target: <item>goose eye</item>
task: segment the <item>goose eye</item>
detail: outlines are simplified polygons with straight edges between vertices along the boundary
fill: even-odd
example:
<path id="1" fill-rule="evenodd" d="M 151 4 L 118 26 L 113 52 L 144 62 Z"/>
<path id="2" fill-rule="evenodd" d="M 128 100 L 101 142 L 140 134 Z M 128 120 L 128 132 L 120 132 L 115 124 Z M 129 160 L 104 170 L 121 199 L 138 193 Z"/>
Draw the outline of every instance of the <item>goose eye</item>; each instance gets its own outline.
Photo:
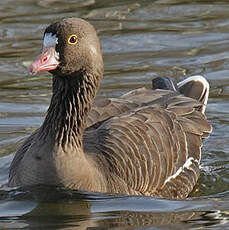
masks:
<path id="1" fill-rule="evenodd" d="M 70 35 L 68 39 L 68 43 L 72 45 L 76 44 L 78 40 L 77 37 L 77 35 L 73 34 L 71 35 Z"/>

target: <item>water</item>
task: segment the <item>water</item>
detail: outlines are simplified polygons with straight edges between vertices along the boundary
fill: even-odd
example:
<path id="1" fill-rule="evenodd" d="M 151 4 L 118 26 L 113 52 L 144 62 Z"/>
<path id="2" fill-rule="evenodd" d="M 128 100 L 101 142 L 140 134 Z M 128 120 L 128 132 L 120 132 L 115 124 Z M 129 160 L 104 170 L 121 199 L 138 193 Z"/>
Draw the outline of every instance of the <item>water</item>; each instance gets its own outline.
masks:
<path id="1" fill-rule="evenodd" d="M 90 0 L 42 0 L 38 1 L 22 0 L 1 0 L 0 5 L 0 156 L 0 182 L 2 186 L 0 190 L 0 229 L 105 229 L 109 228 L 120 229 L 229 229 L 229 90 L 229 2 L 225 0 L 220 1 L 194 0 L 160 0 L 156 1 L 142 0 L 137 1 L 129 0 L 124 1 Z M 144 86 L 150 86 L 151 79 L 156 76 L 169 76 L 179 81 L 192 74 L 204 74 L 210 83 L 211 87 L 209 104 L 207 110 L 207 115 L 213 126 L 213 132 L 210 138 L 204 141 L 201 177 L 189 199 L 185 201 L 175 201 L 143 197 L 111 196 L 99 194 L 81 193 L 52 188 L 29 188 L 24 191 L 7 188 L 8 169 L 14 153 L 21 141 L 41 124 L 51 96 L 51 79 L 49 74 L 43 73 L 36 76 L 30 76 L 26 68 L 33 58 L 39 53 L 43 30 L 50 23 L 61 18 L 70 16 L 82 17 L 88 20 L 96 27 L 103 47 L 105 66 L 105 77 L 99 93 L 100 97 L 116 97 L 132 89 Z M 40 196 L 49 193 L 48 197 Z"/>

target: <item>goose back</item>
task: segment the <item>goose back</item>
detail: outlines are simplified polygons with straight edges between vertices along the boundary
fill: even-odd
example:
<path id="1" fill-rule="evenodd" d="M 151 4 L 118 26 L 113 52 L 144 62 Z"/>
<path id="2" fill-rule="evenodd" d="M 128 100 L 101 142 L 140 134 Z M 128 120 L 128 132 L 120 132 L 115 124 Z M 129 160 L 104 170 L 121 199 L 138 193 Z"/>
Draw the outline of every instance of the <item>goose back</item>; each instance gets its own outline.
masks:
<path id="1" fill-rule="evenodd" d="M 202 138 L 208 136 L 211 131 L 211 127 L 206 119 L 205 115 L 198 110 L 203 104 L 191 98 L 185 97 L 175 92 L 164 90 L 158 90 L 154 91 L 143 88 L 132 92 L 123 96 L 118 101 L 110 101 L 109 106 L 114 108 L 117 115 L 100 123 L 100 125 L 92 126 L 87 129 L 84 135 L 84 140 L 85 152 L 91 157 L 97 161 L 98 166 L 106 176 L 107 186 L 107 192 L 125 193 L 136 195 L 143 195 L 158 196 L 170 198 L 184 198 L 191 192 L 198 179 L 200 171 L 199 164 L 201 156 Z M 100 116 L 106 118 L 106 114 L 102 112 Z M 92 114 L 95 115 L 92 108 Z"/>

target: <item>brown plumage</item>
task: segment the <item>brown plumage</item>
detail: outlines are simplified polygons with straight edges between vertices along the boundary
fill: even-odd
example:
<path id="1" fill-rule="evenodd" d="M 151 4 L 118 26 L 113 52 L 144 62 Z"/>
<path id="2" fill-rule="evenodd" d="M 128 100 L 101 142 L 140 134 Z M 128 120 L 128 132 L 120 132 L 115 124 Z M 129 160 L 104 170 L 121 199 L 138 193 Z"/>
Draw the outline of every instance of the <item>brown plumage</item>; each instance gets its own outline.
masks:
<path id="1" fill-rule="evenodd" d="M 41 127 L 32 134 L 17 151 L 10 168 L 9 181 L 9 186 L 24 186 L 40 184 L 56 185 L 74 189 L 101 192 L 156 196 L 171 198 L 185 198 L 192 190 L 198 179 L 200 172 L 199 166 L 201 155 L 202 138 L 208 136 L 211 131 L 211 127 L 204 114 L 208 96 L 209 85 L 202 76 L 193 77 L 179 83 L 177 88 L 170 80 L 163 78 L 153 83 L 153 89 L 140 88 L 124 95 L 117 99 L 106 99 L 93 101 L 103 75 L 103 63 L 99 40 L 93 27 L 83 19 L 69 18 L 53 24 L 46 29 L 43 40 L 43 51 L 29 68 L 32 73 L 47 70 L 53 74 L 53 94 L 46 117 Z"/>

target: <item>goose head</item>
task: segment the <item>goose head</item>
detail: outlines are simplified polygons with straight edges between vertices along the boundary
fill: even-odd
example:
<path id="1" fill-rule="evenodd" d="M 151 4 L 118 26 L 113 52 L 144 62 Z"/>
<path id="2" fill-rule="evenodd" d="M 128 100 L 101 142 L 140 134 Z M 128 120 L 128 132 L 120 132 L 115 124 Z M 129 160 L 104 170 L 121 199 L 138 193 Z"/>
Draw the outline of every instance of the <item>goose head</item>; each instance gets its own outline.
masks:
<path id="1" fill-rule="evenodd" d="M 43 37 L 43 43 L 41 52 L 30 66 L 29 71 L 34 74 L 43 71 L 48 71 L 56 76 L 72 75 L 76 72 L 82 71 L 93 72 L 100 70 L 100 72 L 103 71 L 103 62 L 101 48 L 99 40 L 95 30 L 93 26 L 89 23 L 82 19 L 76 18 L 68 18 L 52 24 L 46 28 Z"/>

